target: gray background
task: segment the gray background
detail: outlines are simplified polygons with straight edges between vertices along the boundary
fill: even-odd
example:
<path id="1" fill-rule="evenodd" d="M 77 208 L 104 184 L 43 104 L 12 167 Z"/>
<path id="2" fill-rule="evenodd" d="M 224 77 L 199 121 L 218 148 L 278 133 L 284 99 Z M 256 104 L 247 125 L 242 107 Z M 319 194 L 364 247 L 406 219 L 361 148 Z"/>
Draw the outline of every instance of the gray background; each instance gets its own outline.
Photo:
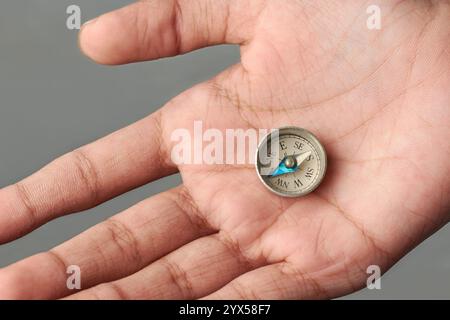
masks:
<path id="1" fill-rule="evenodd" d="M 86 21 L 104 12 L 123 6 L 132 1 L 52 0 L 15 0 L 0 2 L 0 186 L 11 184 L 38 169 L 54 158 L 58 156 L 137 120 L 150 113 L 172 97 L 196 83 L 205 80 L 240 59 L 237 47 L 225 46 L 205 49 L 180 57 L 120 67 L 105 67 L 95 65 L 80 54 L 77 45 L 77 32 L 66 29 L 66 7 L 71 4 L 79 5 L 82 10 L 82 20 Z M 450 226 L 449 224 L 405 257 L 382 278 L 382 290 L 362 290 L 344 298 L 385 299 L 431 298 L 450 299 Z M 0 268 L 35 253 L 48 249 L 144 198 L 176 185 L 179 181 L 179 176 L 172 176 L 128 193 L 85 213 L 65 217 L 49 223 L 29 235 L 10 244 L 0 246 Z"/>

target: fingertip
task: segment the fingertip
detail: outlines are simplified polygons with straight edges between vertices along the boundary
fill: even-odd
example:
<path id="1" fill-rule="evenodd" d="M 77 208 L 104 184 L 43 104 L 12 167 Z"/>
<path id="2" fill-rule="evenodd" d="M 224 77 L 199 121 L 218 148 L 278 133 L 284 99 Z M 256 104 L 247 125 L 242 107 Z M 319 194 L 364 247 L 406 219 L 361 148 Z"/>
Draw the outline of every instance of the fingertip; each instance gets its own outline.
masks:
<path id="1" fill-rule="evenodd" d="M 115 56 L 115 50 L 110 50 L 114 48 L 114 39 L 111 39 L 111 32 L 108 31 L 107 21 L 101 17 L 98 17 L 83 24 L 79 32 L 78 39 L 78 45 L 81 53 L 94 62 L 103 65 L 113 65 L 121 63 Z"/>
<path id="2" fill-rule="evenodd" d="M 81 29 L 79 35 L 79 46 L 82 53 L 95 62 L 104 65 L 118 65 L 133 62 L 142 61 L 141 52 L 146 47 L 142 40 L 145 37 L 140 34 L 140 30 L 147 20 L 138 18 L 144 12 L 147 4 L 140 2 L 104 14 L 84 24 Z"/>
<path id="3" fill-rule="evenodd" d="M 89 27 L 94 25 L 98 20 L 100 18 L 96 18 L 88 21 L 83 24 L 78 34 L 78 46 L 80 50 L 81 53 L 88 58 L 97 63 L 102 63 L 95 56 L 95 48 L 92 47 L 92 44 L 90 40 L 92 31 Z"/>

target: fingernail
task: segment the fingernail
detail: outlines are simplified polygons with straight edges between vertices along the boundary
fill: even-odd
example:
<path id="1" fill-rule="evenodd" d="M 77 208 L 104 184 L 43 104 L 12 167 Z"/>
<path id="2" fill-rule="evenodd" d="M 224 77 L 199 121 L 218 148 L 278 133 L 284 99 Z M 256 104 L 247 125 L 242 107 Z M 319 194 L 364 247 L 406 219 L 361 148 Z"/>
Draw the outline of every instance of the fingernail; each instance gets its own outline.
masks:
<path id="1" fill-rule="evenodd" d="M 92 19 L 88 21 L 83 24 L 81 29 L 88 25 L 93 23 L 97 21 L 98 20 L 98 16 L 97 18 Z"/>

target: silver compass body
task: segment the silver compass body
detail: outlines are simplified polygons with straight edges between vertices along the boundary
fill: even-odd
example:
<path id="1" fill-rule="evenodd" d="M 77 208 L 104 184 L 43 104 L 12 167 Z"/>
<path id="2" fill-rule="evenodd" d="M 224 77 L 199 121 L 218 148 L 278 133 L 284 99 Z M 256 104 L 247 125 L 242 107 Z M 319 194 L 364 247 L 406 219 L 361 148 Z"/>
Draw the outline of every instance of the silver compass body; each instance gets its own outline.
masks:
<path id="1" fill-rule="evenodd" d="M 258 176 L 264 185 L 271 191 L 281 196 L 290 197 L 296 197 L 303 196 L 311 192 L 318 187 L 325 175 L 327 166 L 327 156 L 324 148 L 317 138 L 310 132 L 304 129 L 296 127 L 283 127 L 273 131 L 264 137 L 258 147 L 256 157 L 256 168 Z"/>

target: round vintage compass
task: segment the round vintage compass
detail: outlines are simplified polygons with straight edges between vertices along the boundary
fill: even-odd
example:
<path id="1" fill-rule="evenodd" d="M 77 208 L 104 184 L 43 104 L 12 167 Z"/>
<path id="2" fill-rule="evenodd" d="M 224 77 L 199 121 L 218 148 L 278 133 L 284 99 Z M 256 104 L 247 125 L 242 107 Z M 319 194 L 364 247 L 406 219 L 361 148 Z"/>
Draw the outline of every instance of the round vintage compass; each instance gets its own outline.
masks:
<path id="1" fill-rule="evenodd" d="M 296 197 L 303 196 L 313 191 L 321 182 L 325 174 L 327 166 L 327 156 L 324 148 L 317 138 L 310 132 L 304 129 L 296 127 L 282 127 L 266 135 L 258 146 L 256 158 L 256 167 L 257 173 L 260 179 L 269 190 L 281 196 L 290 197 Z"/>

